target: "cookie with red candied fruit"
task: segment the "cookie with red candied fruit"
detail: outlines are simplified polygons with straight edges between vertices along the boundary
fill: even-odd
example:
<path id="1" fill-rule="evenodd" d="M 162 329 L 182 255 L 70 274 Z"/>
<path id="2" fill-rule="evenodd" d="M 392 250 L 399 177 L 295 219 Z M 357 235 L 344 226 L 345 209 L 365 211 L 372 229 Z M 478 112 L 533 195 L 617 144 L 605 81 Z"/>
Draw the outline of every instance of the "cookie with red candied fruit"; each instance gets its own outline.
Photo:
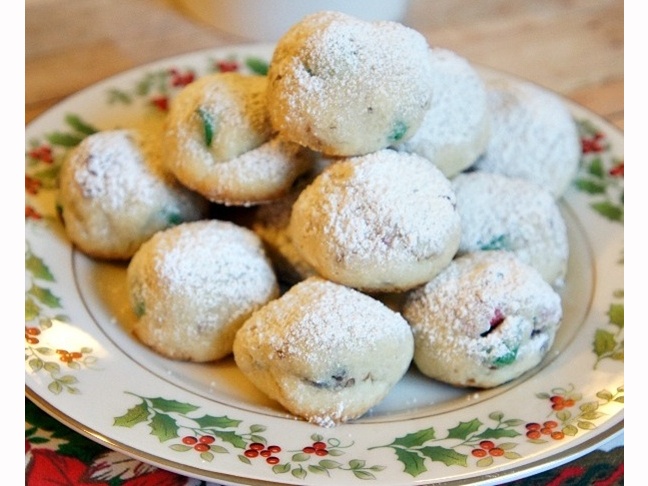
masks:
<path id="1" fill-rule="evenodd" d="M 513 253 L 505 251 L 479 251 L 455 258 L 446 269 L 428 283 L 408 293 L 402 308 L 402 314 L 411 325 L 415 343 L 414 362 L 421 373 L 431 378 L 459 387 L 491 388 L 513 380 L 538 365 L 549 352 L 562 320 L 561 296 L 545 281 L 536 269 L 523 262 Z"/>

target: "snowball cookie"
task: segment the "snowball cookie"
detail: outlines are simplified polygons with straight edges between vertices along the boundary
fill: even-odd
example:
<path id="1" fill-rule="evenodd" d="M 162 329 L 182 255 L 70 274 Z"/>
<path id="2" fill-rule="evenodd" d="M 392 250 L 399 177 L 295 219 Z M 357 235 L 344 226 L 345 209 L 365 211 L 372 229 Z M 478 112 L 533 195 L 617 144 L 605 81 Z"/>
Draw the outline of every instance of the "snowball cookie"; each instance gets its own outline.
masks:
<path id="1" fill-rule="evenodd" d="M 60 171 L 58 200 L 66 232 L 71 241 L 83 252 L 93 257 L 115 260 L 128 260 L 136 252 L 140 245 L 158 231 L 182 222 L 200 219 L 206 215 L 208 210 L 208 201 L 179 184 L 175 178 L 164 169 L 159 150 L 159 134 L 151 130 L 119 129 L 98 132 L 87 137 L 67 154 Z"/>
<path id="2" fill-rule="evenodd" d="M 287 194 L 298 177 L 312 166 L 312 153 L 294 143 L 274 138 L 260 146 L 226 162 L 217 163 L 199 175 L 198 179 L 186 182 L 188 186 L 193 188 L 211 201 L 229 206 L 251 206 L 271 202 L 279 199 Z"/>
<path id="3" fill-rule="evenodd" d="M 133 331 L 140 340 L 158 353 L 171 359 L 204 362 L 220 359 L 231 353 L 235 333 L 252 312 L 278 295 L 278 286 L 275 275 L 257 236 L 249 230 L 226 221 L 205 220 L 183 224 L 156 234 L 139 249 L 127 268 L 127 281 L 131 304 L 138 318 Z"/>
<path id="4" fill-rule="evenodd" d="M 279 279 L 288 284 L 293 284 L 318 273 L 306 261 L 296 249 L 288 230 L 292 207 L 303 187 L 296 187 L 289 195 L 271 203 L 259 206 L 252 217 L 250 227 L 263 241 L 268 255 L 273 263 Z"/>
<path id="5" fill-rule="evenodd" d="M 475 171 L 457 175 L 452 181 L 456 196 L 457 208 L 461 219 L 462 229 L 458 255 L 481 250 L 506 250 L 514 252 L 522 261 L 536 268 L 547 282 L 559 290 L 564 284 L 568 264 L 569 248 L 566 224 L 556 201 L 548 191 L 525 179 L 508 177 L 500 174 Z"/>
<path id="6" fill-rule="evenodd" d="M 395 147 L 400 150 L 416 153 L 433 161 L 446 177 L 451 178 L 471 166 L 486 149 L 490 135 L 490 115 L 484 81 L 468 61 L 451 51 L 441 48 L 434 48 L 429 52 L 433 68 L 433 80 L 432 84 L 433 102 L 427 111 L 421 126 L 409 140 Z"/>
<path id="7" fill-rule="evenodd" d="M 341 160 L 325 169 L 312 183 L 302 191 L 293 206 L 288 229 L 295 247 L 305 260 L 323 277 L 364 291 L 375 292 L 404 291 L 428 281 L 441 271 L 455 255 L 460 241 L 460 219 L 455 207 L 455 196 L 449 180 L 428 160 L 417 155 L 385 149 L 371 154 Z"/>
<path id="8" fill-rule="evenodd" d="M 486 152 L 472 165 L 475 169 L 528 179 L 547 189 L 557 198 L 564 193 L 577 172 L 581 153 L 577 126 L 567 107 L 559 96 L 536 85 L 518 80 L 499 79 L 487 81 L 488 102 L 491 115 L 491 135 Z"/>
<path id="9" fill-rule="evenodd" d="M 233 72 L 219 73 L 205 76 L 184 87 L 171 104 L 165 127 L 165 161 L 170 171 L 185 185 L 214 202 L 229 205 L 251 205 L 275 199 L 286 193 L 296 178 L 310 167 L 311 163 L 306 151 L 296 144 L 273 139 L 267 111 L 266 94 L 267 78 L 263 76 L 249 75 Z"/>
<path id="10" fill-rule="evenodd" d="M 268 106 L 272 125 L 282 137 L 328 155 L 343 156 L 361 155 L 381 149 L 411 137 L 420 125 L 431 100 L 432 68 L 428 53 L 429 45 L 421 34 L 399 23 L 386 21 L 367 22 L 339 12 L 323 11 L 306 16 L 292 27 L 277 43 L 268 71 Z"/>
<path id="11" fill-rule="evenodd" d="M 538 365 L 552 345 L 562 318 L 561 298 L 535 269 L 522 262 L 512 252 L 498 251 L 473 252 L 458 257 L 435 279 L 409 293 L 402 309 L 403 315 L 412 327 L 415 342 L 414 363 L 424 375 L 456 386 L 484 388 L 494 387 L 511 380 Z"/>
<path id="12" fill-rule="evenodd" d="M 370 297 L 352 289 L 317 277 L 310 277 L 294 286 L 278 299 L 271 302 L 252 315 L 235 335 L 234 356 L 237 365 L 253 384 L 292 413 L 320 426 L 328 427 L 357 418 L 379 403 L 408 370 L 413 356 L 413 337 L 409 326 L 402 316 Z"/>

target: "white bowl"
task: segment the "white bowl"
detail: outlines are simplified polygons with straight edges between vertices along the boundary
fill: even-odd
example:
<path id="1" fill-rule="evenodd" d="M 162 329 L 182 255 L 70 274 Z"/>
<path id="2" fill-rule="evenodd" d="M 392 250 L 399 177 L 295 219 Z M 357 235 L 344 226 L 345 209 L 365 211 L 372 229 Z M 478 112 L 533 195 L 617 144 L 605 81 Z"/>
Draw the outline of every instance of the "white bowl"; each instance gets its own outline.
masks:
<path id="1" fill-rule="evenodd" d="M 223 31 L 257 41 L 275 42 L 295 23 L 308 14 L 324 10 L 333 10 L 343 12 L 365 20 L 384 20 L 401 21 L 405 16 L 408 0 L 177 0 L 180 5 L 191 15 L 212 25 Z"/>

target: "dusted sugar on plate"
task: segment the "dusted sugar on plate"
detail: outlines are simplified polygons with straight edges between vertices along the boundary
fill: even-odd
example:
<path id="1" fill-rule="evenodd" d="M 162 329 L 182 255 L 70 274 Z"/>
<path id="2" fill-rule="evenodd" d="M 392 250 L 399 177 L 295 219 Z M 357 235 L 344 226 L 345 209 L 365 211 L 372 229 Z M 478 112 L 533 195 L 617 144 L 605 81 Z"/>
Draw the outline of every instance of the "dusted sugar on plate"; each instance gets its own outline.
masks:
<path id="1" fill-rule="evenodd" d="M 249 75 L 233 72 L 219 72 L 204 76 L 186 86 L 172 101 L 165 125 L 165 162 L 170 171 L 185 185 L 212 201 L 220 204 L 247 206 L 275 200 L 285 195 L 298 177 L 311 168 L 313 161 L 310 152 L 297 144 L 275 139 L 268 117 L 266 97 L 267 78 L 263 76 Z"/>
<path id="2" fill-rule="evenodd" d="M 143 245 L 131 260 L 127 270 L 127 281 L 130 301 L 137 318 L 132 332 L 144 343 L 158 353 L 171 359 L 201 362 L 217 360 L 230 354 L 236 332 L 252 312 L 280 294 L 275 274 L 259 239 L 252 231 L 229 222 L 214 220 L 205 220 L 180 225 L 158 233 Z"/>
<path id="3" fill-rule="evenodd" d="M 577 172 L 581 153 L 580 140 L 576 123 L 563 100 L 557 95 L 541 87 L 527 82 L 500 78 L 487 81 L 488 102 L 491 119 L 491 136 L 486 151 L 473 165 L 474 169 L 527 179 L 546 189 L 556 198 L 560 198 L 567 189 Z"/>
<path id="4" fill-rule="evenodd" d="M 459 174 L 452 181 L 462 226 L 458 255 L 481 250 L 506 250 L 515 253 L 521 260 L 537 269 L 546 281 L 557 289 L 564 287 L 569 255 L 569 247 L 567 227 L 557 202 L 550 192 L 525 179 L 510 177 L 495 173 L 475 171 Z"/>
<path id="5" fill-rule="evenodd" d="M 88 255 L 97 258 L 113 260 L 129 260 L 143 243 L 157 232 L 183 222 L 197 220 L 207 216 L 208 201 L 184 187 L 164 168 L 159 148 L 161 134 L 152 129 L 115 129 L 97 132 L 87 137 L 67 154 L 60 169 L 58 201 L 66 233 L 75 246 Z"/>
<path id="6" fill-rule="evenodd" d="M 436 47 L 431 49 L 429 54 L 433 69 L 431 92 L 432 101 L 419 128 L 409 140 L 395 146 L 399 150 L 416 153 L 431 160 L 443 173 L 446 177 L 451 178 L 471 166 L 486 149 L 490 136 L 490 108 L 488 104 L 485 84 L 480 75 L 467 60 L 450 50 Z"/>
<path id="7" fill-rule="evenodd" d="M 385 149 L 367 155 L 338 160 L 323 171 L 300 194 L 293 206 L 288 229 L 294 245 L 301 256 L 322 276 L 336 282 L 368 292 L 383 292 L 404 291 L 426 282 L 439 273 L 455 256 L 460 240 L 460 219 L 455 207 L 455 196 L 450 182 L 431 161 L 417 155 Z"/>
<path id="8" fill-rule="evenodd" d="M 459 387 L 491 388 L 510 381 L 537 366 L 548 353 L 562 320 L 561 297 L 534 268 L 522 262 L 512 252 L 498 251 L 482 251 L 459 256 L 436 278 L 409 293 L 402 307 L 403 316 L 411 324 L 415 343 L 414 362 L 421 373 L 431 378 Z"/>
<path id="9" fill-rule="evenodd" d="M 432 101 L 432 69 L 427 41 L 420 33 L 401 24 L 389 21 L 368 22 L 339 12 L 323 11 L 306 16 L 287 31 L 277 42 L 268 71 L 268 104 L 271 124 L 281 137 L 330 156 L 356 156 L 376 151 L 410 138 L 421 124 L 426 111 Z"/>
<path id="10" fill-rule="evenodd" d="M 380 302 L 351 288 L 317 277 L 310 277 L 291 288 L 279 298 L 267 304 L 252 315 L 237 332 L 233 350 L 236 363 L 245 376 L 258 388 L 293 414 L 322 427 L 331 427 L 360 417 L 383 400 L 396 383 L 402 378 L 410 366 L 413 354 L 413 338 L 409 325 L 400 314 L 391 310 Z"/>

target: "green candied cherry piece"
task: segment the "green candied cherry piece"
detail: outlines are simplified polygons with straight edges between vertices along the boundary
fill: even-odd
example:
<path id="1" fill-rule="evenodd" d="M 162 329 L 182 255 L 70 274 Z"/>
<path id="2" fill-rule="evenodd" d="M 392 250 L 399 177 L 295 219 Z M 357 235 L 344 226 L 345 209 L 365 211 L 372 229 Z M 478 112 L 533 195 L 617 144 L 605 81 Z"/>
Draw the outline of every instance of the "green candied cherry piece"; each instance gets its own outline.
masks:
<path id="1" fill-rule="evenodd" d="M 406 123 L 402 121 L 396 121 L 393 126 L 392 130 L 388 136 L 388 141 L 391 143 L 397 142 L 403 138 L 407 131 L 408 127 Z"/>
<path id="2" fill-rule="evenodd" d="M 175 226 L 180 224 L 184 221 L 182 216 L 178 213 L 174 212 L 172 212 L 166 214 L 166 220 L 170 226 Z"/>
<path id="3" fill-rule="evenodd" d="M 484 244 L 479 247 L 480 250 L 488 251 L 493 250 L 510 250 L 510 245 L 508 241 L 507 235 L 502 234 L 502 235 L 497 236 L 492 239 L 488 242 Z"/>
<path id="4" fill-rule="evenodd" d="M 216 122 L 212 114 L 208 111 L 201 107 L 196 109 L 196 112 L 200 118 L 202 123 L 204 140 L 207 147 L 211 146 L 216 130 Z"/>
<path id="5" fill-rule="evenodd" d="M 142 317 L 145 313 L 145 305 L 143 301 L 138 301 L 135 305 L 133 310 L 138 318 Z"/>
<path id="6" fill-rule="evenodd" d="M 517 356 L 518 348 L 509 350 L 509 352 L 495 359 L 492 364 L 496 367 L 499 368 L 513 363 Z"/>

